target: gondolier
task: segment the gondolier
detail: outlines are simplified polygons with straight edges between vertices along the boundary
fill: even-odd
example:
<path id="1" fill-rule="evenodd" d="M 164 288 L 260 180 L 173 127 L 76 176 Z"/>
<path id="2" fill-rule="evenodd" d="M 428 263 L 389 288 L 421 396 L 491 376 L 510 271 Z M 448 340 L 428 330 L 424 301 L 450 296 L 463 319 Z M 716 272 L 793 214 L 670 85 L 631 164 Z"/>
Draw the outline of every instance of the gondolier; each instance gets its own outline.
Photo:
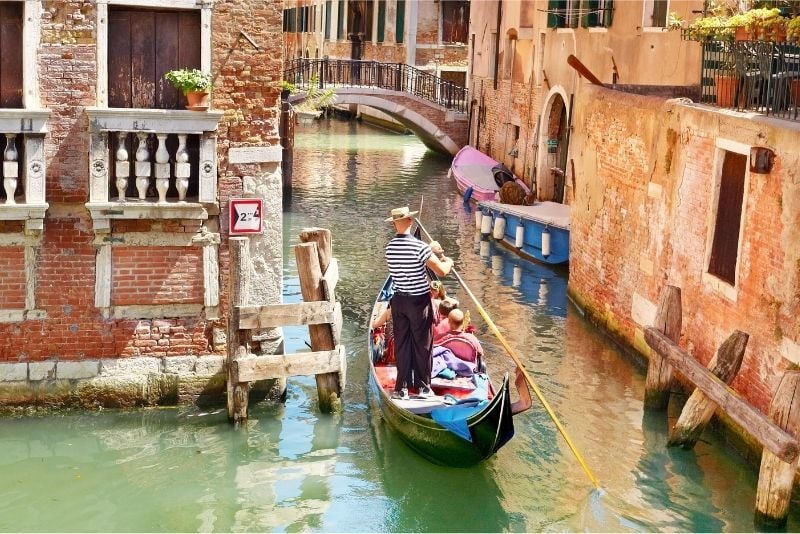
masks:
<path id="1" fill-rule="evenodd" d="M 453 260 L 445 256 L 439 243 L 433 240 L 429 245 L 411 235 L 411 228 L 417 211 L 409 211 L 408 207 L 394 208 L 386 222 L 392 222 L 398 234 L 386 245 L 385 256 L 389 272 L 393 280 L 391 306 L 395 343 L 395 352 L 397 375 L 393 396 L 397 398 L 408 398 L 408 388 L 416 388 L 420 396 L 428 396 L 432 394 L 430 387 L 433 311 L 431 302 L 429 282 L 426 271 L 426 266 L 439 276 L 446 276 L 453 267 Z"/>

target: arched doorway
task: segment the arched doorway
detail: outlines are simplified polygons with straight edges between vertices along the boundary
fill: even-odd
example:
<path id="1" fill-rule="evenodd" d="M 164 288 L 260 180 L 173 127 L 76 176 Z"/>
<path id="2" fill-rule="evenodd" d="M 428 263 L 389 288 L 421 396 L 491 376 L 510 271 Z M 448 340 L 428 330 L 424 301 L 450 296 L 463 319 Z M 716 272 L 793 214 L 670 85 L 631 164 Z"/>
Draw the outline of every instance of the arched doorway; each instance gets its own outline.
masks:
<path id="1" fill-rule="evenodd" d="M 551 200 L 560 203 L 564 201 L 565 183 L 569 140 L 568 111 L 563 95 L 555 90 L 551 95 L 546 112 L 543 117 L 541 146 L 545 148 L 543 157 L 540 164 L 538 195 L 541 200 Z"/>

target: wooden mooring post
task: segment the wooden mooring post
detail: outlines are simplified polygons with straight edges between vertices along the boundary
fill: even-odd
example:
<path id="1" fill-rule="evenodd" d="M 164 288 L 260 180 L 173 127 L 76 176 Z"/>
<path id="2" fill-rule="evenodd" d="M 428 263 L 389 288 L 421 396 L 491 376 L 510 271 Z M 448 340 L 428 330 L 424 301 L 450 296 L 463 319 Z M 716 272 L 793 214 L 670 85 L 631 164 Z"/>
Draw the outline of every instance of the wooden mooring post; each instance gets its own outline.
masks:
<path id="1" fill-rule="evenodd" d="M 646 378 L 644 404 L 645 408 L 655 410 L 666 409 L 668 404 L 672 379 L 672 369 L 667 360 L 656 352 L 652 350 L 648 363 L 648 370 Z M 674 286 L 666 286 L 662 291 L 653 327 L 659 330 L 675 343 L 679 341 L 682 325 L 682 316 L 681 293 L 680 289 Z"/>
<path id="2" fill-rule="evenodd" d="M 791 462 L 784 461 L 769 450 L 763 449 L 756 499 L 755 518 L 756 524 L 780 528 L 784 526 L 788 515 L 794 481 L 800 456 Z M 796 437 L 800 428 L 800 371 L 787 371 L 783 376 L 769 409 L 769 415 L 774 423 L 787 432 Z"/>
<path id="3" fill-rule="evenodd" d="M 685 449 L 691 449 L 699 438 L 717 408 L 717 404 L 706 395 L 701 389 L 697 388 L 691 395 L 684 406 L 678 419 L 670 434 L 667 446 L 680 446 Z M 749 337 L 746 333 L 737 330 L 720 346 L 717 352 L 708 365 L 708 370 L 722 382 L 727 385 L 731 383 L 740 369 Z"/>
<path id="4" fill-rule="evenodd" d="M 306 302 L 257 306 L 244 305 L 248 295 L 249 271 L 248 239 L 244 238 L 231 238 L 231 307 L 228 332 L 228 418 L 236 424 L 246 421 L 248 383 L 253 381 L 311 374 L 316 375 L 320 409 L 326 412 L 341 411 L 341 394 L 344 387 L 346 365 L 345 348 L 339 342 L 342 323 L 341 305 L 335 299 L 335 287 L 338 280 L 338 262 L 331 256 L 330 231 L 321 229 L 312 229 L 303 231 L 303 236 L 323 236 L 311 242 L 296 245 L 295 250 L 302 293 Z M 291 325 L 309 325 L 312 352 L 276 355 L 254 355 L 249 353 L 250 330 L 282 327 Z M 323 271 L 320 266 L 323 256 L 327 268 Z"/>
<path id="5" fill-rule="evenodd" d="M 781 526 L 786 522 L 791 494 L 800 456 L 800 444 L 796 437 L 800 424 L 800 372 L 790 371 L 785 374 L 770 407 L 769 417 L 752 406 L 728 385 L 733 379 L 740 368 L 749 336 L 745 332 L 736 331 L 723 343 L 707 369 L 677 345 L 681 328 L 667 336 L 664 315 L 673 317 L 681 315 L 679 297 L 677 310 L 663 291 L 655 325 L 645 329 L 645 339 L 654 354 L 660 358 L 659 365 L 649 365 L 647 384 L 663 384 L 646 392 L 645 401 L 658 397 L 660 406 L 663 401 L 662 392 L 668 396 L 669 389 L 663 387 L 664 382 L 661 378 L 664 364 L 678 372 L 696 387 L 669 438 L 670 444 L 691 448 L 716 409 L 722 409 L 729 418 L 758 441 L 763 447 L 761 468 L 756 503 L 755 521 L 764 525 Z M 670 312 L 664 312 L 666 307 L 674 307 Z M 660 375 L 651 377 L 651 372 Z"/>

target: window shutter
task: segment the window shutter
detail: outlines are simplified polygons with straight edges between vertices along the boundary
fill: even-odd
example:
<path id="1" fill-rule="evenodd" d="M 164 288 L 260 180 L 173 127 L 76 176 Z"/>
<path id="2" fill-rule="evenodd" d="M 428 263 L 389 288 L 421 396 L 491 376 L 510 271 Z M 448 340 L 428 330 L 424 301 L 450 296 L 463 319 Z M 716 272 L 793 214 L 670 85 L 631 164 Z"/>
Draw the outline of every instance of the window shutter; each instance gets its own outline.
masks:
<path id="1" fill-rule="evenodd" d="M 614 8 L 613 5 L 613 0 L 605 0 L 604 4 L 604 8 L 602 16 L 603 26 L 607 28 L 611 27 L 612 23 L 613 13 Z"/>
<path id="2" fill-rule="evenodd" d="M 395 39 L 396 43 L 403 43 L 404 37 L 404 29 L 405 7 L 405 0 L 397 0 L 396 17 L 396 37 Z"/>
<path id="3" fill-rule="evenodd" d="M 581 25 L 585 28 L 598 26 L 601 19 L 600 15 L 598 11 L 600 0 L 583 0 L 582 5 L 584 12 L 581 18 Z"/>
<path id="4" fill-rule="evenodd" d="M 551 28 L 555 28 L 560 27 L 560 19 L 559 15 L 562 4 L 562 0 L 548 0 L 547 27 Z"/>
<path id="5" fill-rule="evenodd" d="M 326 40 L 329 40 L 331 36 L 331 18 L 332 0 L 326 0 L 325 5 L 325 33 L 324 35 Z"/>
<path id="6" fill-rule="evenodd" d="M 382 43 L 385 39 L 386 0 L 378 0 L 378 8 L 377 35 L 377 41 Z"/>
<path id="7" fill-rule="evenodd" d="M 22 71 L 22 2 L 0 2 L 0 108 L 23 108 Z"/>
<path id="8" fill-rule="evenodd" d="M 337 4 L 337 39 L 340 40 L 343 38 L 344 32 L 344 0 L 339 0 Z"/>

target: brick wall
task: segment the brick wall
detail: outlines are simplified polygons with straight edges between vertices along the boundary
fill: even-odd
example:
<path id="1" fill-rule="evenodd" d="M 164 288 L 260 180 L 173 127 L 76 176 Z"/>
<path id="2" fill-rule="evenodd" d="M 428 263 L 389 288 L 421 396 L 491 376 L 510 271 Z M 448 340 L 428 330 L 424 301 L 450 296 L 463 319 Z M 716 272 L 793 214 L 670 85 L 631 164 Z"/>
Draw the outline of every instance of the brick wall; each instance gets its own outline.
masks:
<path id="1" fill-rule="evenodd" d="M 0 247 L 0 280 L 0 309 L 24 309 L 25 305 L 25 289 L 26 281 L 25 272 L 24 251 L 24 247 Z"/>
<path id="2" fill-rule="evenodd" d="M 218 130 L 219 215 L 212 215 L 208 221 L 157 220 L 114 220 L 110 235 L 119 241 L 129 232 L 148 232 L 153 234 L 198 233 L 201 223 L 223 236 L 219 251 L 221 316 L 216 321 L 198 317 L 170 317 L 151 319 L 117 319 L 104 317 L 95 305 L 96 234 L 85 204 L 88 200 L 89 142 L 86 106 L 97 106 L 95 83 L 97 74 L 96 25 L 95 3 L 83 1 L 44 2 L 41 20 L 41 44 L 37 54 L 41 104 L 51 111 L 45 143 L 47 211 L 41 241 L 34 246 L 36 259 L 34 272 L 36 314 L 19 323 L 0 323 L 0 362 L 29 362 L 52 359 L 61 361 L 136 356 L 197 355 L 212 352 L 212 327 L 225 325 L 227 274 L 227 201 L 230 196 L 242 196 L 244 177 L 263 174 L 263 164 L 230 166 L 226 158 L 229 147 L 278 145 L 278 100 L 283 58 L 281 45 L 282 3 L 275 0 L 219 0 L 214 3 L 212 56 L 214 80 L 213 107 L 226 112 Z M 203 303 L 202 247 L 144 246 L 113 246 L 112 305 Z M 3 247 L 0 256 L 0 308 L 20 308 L 20 290 L 24 288 L 22 247 Z M 22 225 L 15 222 L 0 222 L 0 233 L 22 237 Z M 243 28 L 261 47 L 257 51 L 238 34 Z M 127 276 L 136 277 L 136 288 L 128 285 Z"/>
<path id="3" fill-rule="evenodd" d="M 112 255 L 112 304 L 116 306 L 129 305 L 196 303 L 203 303 L 203 277 L 202 250 L 198 247 L 114 247 Z"/>
<path id="4" fill-rule="evenodd" d="M 660 291 L 666 283 L 682 289 L 683 327 L 680 345 L 705 365 L 734 329 L 749 333 L 750 337 L 742 368 L 732 386 L 756 406 L 765 411 L 784 369 L 800 363 L 800 192 L 794 184 L 800 157 L 796 150 L 797 128 L 794 123 L 747 118 L 668 101 L 592 87 L 586 89 L 576 101 L 575 131 L 571 141 L 571 155 L 579 169 L 571 230 L 570 292 L 594 320 L 604 326 L 613 336 L 647 354 L 641 331 L 652 322 Z M 749 173 L 746 184 L 736 286 L 726 289 L 707 273 L 708 246 L 713 233 L 717 168 L 721 151 L 720 143 L 738 143 L 742 146 L 767 146 L 775 151 L 776 163 L 770 174 Z"/>

